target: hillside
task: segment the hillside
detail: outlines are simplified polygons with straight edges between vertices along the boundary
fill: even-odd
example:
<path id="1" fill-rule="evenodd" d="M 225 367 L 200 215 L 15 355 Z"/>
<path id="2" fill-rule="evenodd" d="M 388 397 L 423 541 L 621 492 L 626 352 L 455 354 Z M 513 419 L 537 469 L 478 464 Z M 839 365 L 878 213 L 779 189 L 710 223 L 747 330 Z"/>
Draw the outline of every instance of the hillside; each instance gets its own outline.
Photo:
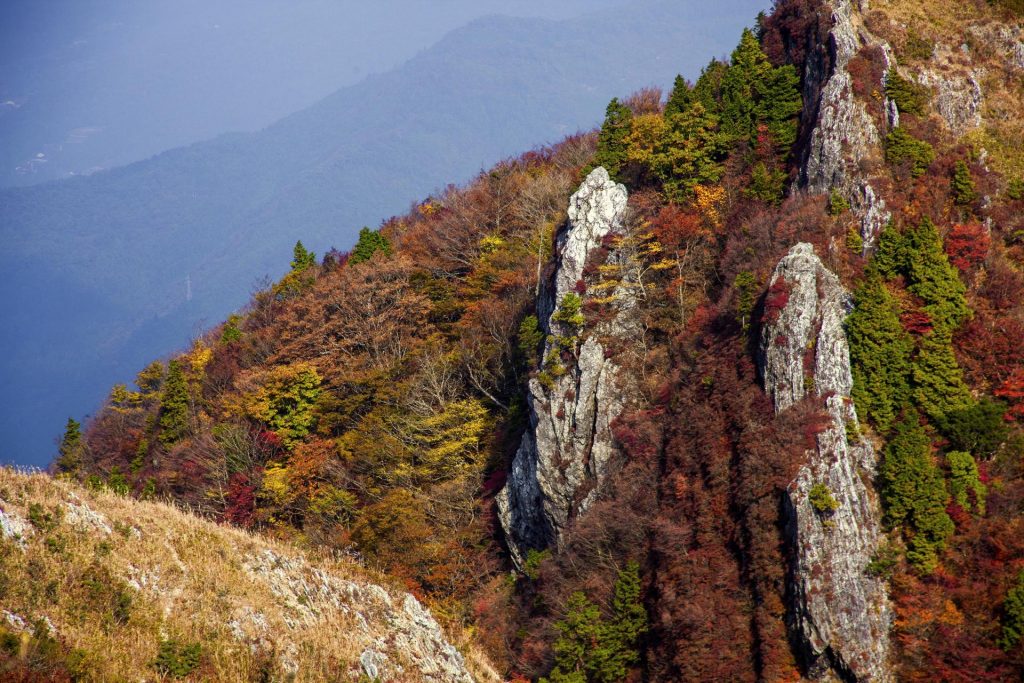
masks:
<path id="1" fill-rule="evenodd" d="M 150 357 L 184 345 L 197 331 L 244 304 L 255 282 L 265 275 L 281 276 L 296 238 L 318 251 L 351 246 L 360 227 L 406 210 L 411 202 L 454 180 L 463 180 L 505 156 L 596 124 L 606 100 L 621 90 L 670 81 L 679 68 L 689 74 L 755 11 L 748 0 L 737 0 L 705 12 L 661 0 L 564 21 L 491 17 L 466 25 L 396 69 L 342 90 L 256 133 L 228 135 L 163 153 L 151 159 L 87 177 L 0 192 L 0 232 L 7 326 L 2 364 L 0 434 L 13 448 L 3 458 L 30 458 L 35 465 L 52 456 L 56 425 L 97 407 L 112 376 L 127 381 Z"/>
<path id="2" fill-rule="evenodd" d="M 350 559 L 305 555 L 271 539 L 204 521 L 168 504 L 138 501 L 111 493 L 91 491 L 38 474 L 23 474 L 0 467 L 0 679 L 23 681 L 87 681 L 175 679 L 232 681 L 281 680 L 311 681 L 373 679 L 424 681 L 489 680 L 487 663 L 477 656 L 467 665 L 428 612 L 409 594 L 378 586 L 380 579 Z"/>
<path id="3" fill-rule="evenodd" d="M 495 0 L 450 0 L 440 5 L 394 0 L 355 4 L 316 0 L 287 5 L 269 0 L 183 0 L 172 5 L 135 3 L 130 0 L 57 0 L 43 5 L 32 0 L 8 0 L 0 8 L 0 187 L 30 185 L 120 166 L 227 132 L 256 131 L 372 74 L 393 69 L 458 26 L 496 12 L 553 19 L 565 18 L 613 5 L 616 0 L 568 0 L 555 6 L 534 0 L 509 5 Z"/>
<path id="4" fill-rule="evenodd" d="M 273 533 L 304 547 L 357 552 L 419 596 L 446 622 L 469 629 L 502 676 L 555 683 L 630 681 L 1012 681 L 1024 676 L 1024 155 L 1016 112 L 1024 108 L 1024 27 L 1017 2 L 974 2 L 954 8 L 928 3 L 785 0 L 740 36 L 727 60 L 711 59 L 694 82 L 679 77 L 669 92 L 647 89 L 608 103 L 602 127 L 500 163 L 465 184 L 435 192 L 375 230 L 363 229 L 353 249 L 317 255 L 294 242 L 290 272 L 255 293 L 246 308 L 196 339 L 186 351 L 144 368 L 133 386 L 115 385 L 102 412 L 83 426 L 69 420 L 56 469 L 93 487 L 172 497 L 208 518 Z"/>

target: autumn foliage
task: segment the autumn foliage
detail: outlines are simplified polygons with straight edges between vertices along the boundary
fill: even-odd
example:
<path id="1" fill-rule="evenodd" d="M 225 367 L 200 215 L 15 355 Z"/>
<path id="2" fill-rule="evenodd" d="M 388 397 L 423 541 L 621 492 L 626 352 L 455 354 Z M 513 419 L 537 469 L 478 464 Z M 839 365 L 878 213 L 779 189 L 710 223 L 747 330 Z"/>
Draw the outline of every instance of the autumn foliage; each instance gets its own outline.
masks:
<path id="1" fill-rule="evenodd" d="M 792 191 L 809 123 L 799 117 L 805 60 L 820 54 L 827 16 L 810 0 L 787 0 L 742 39 L 729 62 L 711 61 L 694 84 L 680 78 L 665 99 L 654 89 L 609 104 L 602 129 L 504 161 L 460 187 L 451 186 L 361 236 L 352 254 L 332 251 L 319 262 L 298 243 L 288 275 L 255 294 L 248 307 L 171 359 L 144 369 L 133 388 L 115 387 L 105 408 L 81 431 L 69 421 L 60 468 L 97 486 L 125 483 L 135 495 L 167 496 L 219 520 L 355 556 L 390 573 L 449 623 L 473 627 L 495 662 L 512 679 L 795 681 L 808 674 L 804 653 L 794 647 L 785 492 L 825 423 L 822 402 L 812 398 L 776 416 L 762 388 L 753 353 L 763 325 L 774 322 L 791 301 L 786 280 L 769 281 L 774 264 L 798 241 L 809 242 L 854 295 L 847 323 L 856 404 L 865 432 L 882 456 L 879 484 L 887 514 L 887 544 L 870 569 L 887 577 L 894 606 L 895 663 L 903 680 L 1006 681 L 1024 672 L 1024 652 L 1000 646 L 1024 558 L 1024 242 L 1015 223 L 1024 201 L 1001 193 L 988 205 L 956 195 L 950 181 L 965 150 L 927 120 L 914 93 L 901 93 L 906 126 L 888 132 L 888 163 L 865 169 L 885 194 L 894 218 L 867 258 L 847 245 L 860 232 L 848 203 Z M 637 381 L 638 393 L 611 427 L 622 454 L 606 490 L 568 529 L 560 547 L 529 555 L 522 572 L 512 572 L 493 501 L 530 419 L 526 385 L 572 360 L 573 346 L 599 328 L 623 286 L 637 295 L 638 339 L 601 339 L 618 366 Z M 547 321 L 536 301 L 550 284 L 569 197 L 589 169 L 599 163 L 629 185 L 630 201 L 623 227 L 590 254 L 581 280 L 556 322 L 564 349 L 541 359 Z M 969 179 L 980 190 L 1002 181 L 971 166 Z M 850 68 L 874 75 L 879 56 L 865 53 Z"/>

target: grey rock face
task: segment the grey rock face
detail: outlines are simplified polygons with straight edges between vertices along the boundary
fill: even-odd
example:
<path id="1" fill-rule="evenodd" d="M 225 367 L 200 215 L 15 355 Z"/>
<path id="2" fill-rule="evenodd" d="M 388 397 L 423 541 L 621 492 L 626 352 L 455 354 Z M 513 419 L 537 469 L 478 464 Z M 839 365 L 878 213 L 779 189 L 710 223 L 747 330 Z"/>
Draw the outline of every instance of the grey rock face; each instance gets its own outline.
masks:
<path id="1" fill-rule="evenodd" d="M 805 76 L 805 102 L 818 100 L 819 108 L 810 141 L 808 155 L 801 171 L 800 184 L 810 192 L 826 193 L 835 188 L 847 199 L 861 220 L 861 234 L 866 250 L 872 246 L 877 235 L 888 221 L 891 215 L 883 200 L 859 170 L 861 163 L 878 153 L 882 137 L 865 106 L 854 97 L 848 63 L 862 46 L 874 46 L 881 49 L 889 68 L 892 64 L 890 48 L 886 42 L 874 37 L 862 26 L 850 0 L 834 0 L 832 17 L 833 27 L 829 34 L 830 71 L 825 67 L 826 55 L 822 54 L 808 60 Z M 898 125 L 898 112 L 893 104 L 886 100 L 885 105 L 890 125 Z"/>
<path id="2" fill-rule="evenodd" d="M 931 88 L 935 92 L 934 101 L 935 108 L 950 130 L 959 137 L 971 129 L 982 125 L 981 111 L 983 100 L 981 81 L 984 76 L 984 70 L 978 69 L 965 74 L 956 74 L 942 73 L 934 69 L 924 68 L 917 78 L 920 83 Z"/>
<path id="3" fill-rule="evenodd" d="M 851 397 L 852 382 L 849 353 L 843 322 L 851 307 L 850 298 L 835 275 L 825 268 L 808 243 L 796 244 L 773 272 L 772 284 L 783 279 L 790 297 L 776 319 L 762 329 L 760 366 L 766 389 L 778 413 L 809 395 L 823 397 L 830 420 L 827 429 L 817 436 L 817 446 L 788 488 L 788 532 L 795 551 L 792 569 L 792 624 L 805 648 L 815 678 L 833 676 L 860 681 L 889 681 L 894 679 L 889 663 L 889 631 L 892 615 L 883 583 L 865 572 L 880 539 L 878 502 L 863 480 L 873 475 L 877 459 L 871 445 L 860 438 L 857 417 Z M 826 486 L 838 505 L 833 513 L 819 512 L 810 502 L 810 490 L 818 484 Z"/>
<path id="4" fill-rule="evenodd" d="M 1003 64 L 1010 69 L 1018 71 L 1024 70 L 1024 27 L 1009 25 L 1000 21 L 987 24 L 969 26 L 967 31 L 978 44 L 989 45 L 998 54 L 1003 55 Z"/>
<path id="5" fill-rule="evenodd" d="M 617 453 L 610 427 L 624 406 L 625 383 L 597 337 L 601 334 L 628 334 L 634 299 L 628 288 L 618 287 L 616 293 L 618 311 L 614 320 L 601 326 L 573 349 L 573 361 L 564 361 L 564 374 L 553 376 L 547 384 L 533 378 L 529 385 L 530 425 L 515 456 L 505 486 L 497 498 L 499 514 L 514 561 L 521 566 L 527 550 L 557 545 L 568 522 L 586 510 L 596 497 Z M 565 295 L 573 293 L 581 279 L 589 252 L 600 246 L 605 235 L 621 231 L 627 199 L 626 187 L 611 181 L 605 168 L 594 169 L 570 200 L 567 229 L 559 239 L 559 253 L 552 291 L 543 292 L 537 308 L 548 336 L 543 358 L 558 354 L 556 337 L 571 338 L 578 332 L 555 319 Z"/>

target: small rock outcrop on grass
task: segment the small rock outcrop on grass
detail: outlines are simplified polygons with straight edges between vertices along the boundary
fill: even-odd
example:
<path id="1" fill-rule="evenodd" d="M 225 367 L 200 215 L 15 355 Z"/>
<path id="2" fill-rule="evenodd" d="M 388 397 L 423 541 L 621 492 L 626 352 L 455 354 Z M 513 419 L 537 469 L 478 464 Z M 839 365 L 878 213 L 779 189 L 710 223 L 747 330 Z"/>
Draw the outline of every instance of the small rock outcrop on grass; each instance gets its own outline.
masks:
<path id="1" fill-rule="evenodd" d="M 367 570 L 349 561 L 310 557 L 282 543 L 205 521 L 163 504 L 136 501 L 110 493 L 86 491 L 42 474 L 20 474 L 0 467 L 0 617 L 0 628 L 16 637 L 49 639 L 47 671 L 88 671 L 94 680 L 151 680 L 160 672 L 157 659 L 179 646 L 189 653 L 193 680 L 242 681 L 259 680 L 332 681 L 340 678 L 467 683 L 474 681 L 463 655 L 452 645 L 431 613 L 412 595 L 383 587 Z M 20 665 L 0 658 L 0 678 Z"/>

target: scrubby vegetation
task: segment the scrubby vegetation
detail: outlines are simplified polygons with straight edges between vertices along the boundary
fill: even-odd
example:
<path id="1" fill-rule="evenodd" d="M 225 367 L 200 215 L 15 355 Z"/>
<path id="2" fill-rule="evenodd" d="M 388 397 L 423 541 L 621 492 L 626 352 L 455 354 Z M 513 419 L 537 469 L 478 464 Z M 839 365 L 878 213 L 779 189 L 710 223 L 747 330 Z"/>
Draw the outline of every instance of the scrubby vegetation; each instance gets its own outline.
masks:
<path id="1" fill-rule="evenodd" d="M 556 681 L 665 680 L 794 680 L 807 671 L 787 629 L 787 540 L 780 511 L 788 487 L 827 421 L 816 398 L 776 416 L 760 384 L 752 349 L 762 329 L 789 301 L 785 280 L 767 287 L 772 268 L 796 241 L 807 241 L 853 293 L 853 311 L 846 321 L 860 431 L 847 436 L 876 444 L 887 540 L 867 571 L 887 579 L 895 611 L 896 667 L 906 680 L 1007 680 L 1024 672 L 1019 579 L 1024 549 L 1020 512 L 1024 494 L 1024 241 L 1021 237 L 1024 204 L 1011 179 L 975 163 L 970 149 L 933 120 L 928 94 L 892 70 L 885 89 L 902 114 L 863 169 L 883 191 L 893 219 L 866 254 L 857 216 L 838 188 L 822 197 L 792 191 L 809 131 L 801 126 L 801 73 L 824 19 L 810 0 L 790 0 L 743 34 L 729 61 L 712 60 L 694 84 L 680 78 L 667 96 L 651 90 L 609 103 L 602 128 L 504 162 L 461 187 L 450 187 L 374 230 L 364 229 L 353 251 L 315 258 L 297 244 L 286 279 L 257 293 L 248 308 L 171 360 L 145 369 L 133 391 L 121 386 L 85 431 L 68 422 L 57 469 L 95 485 L 172 498 L 206 516 L 317 548 L 359 553 L 368 565 L 394 576 L 453 626 L 470 628 L 505 675 Z M 623 457 L 608 488 L 569 529 L 560 548 L 528 554 L 522 572 L 511 573 L 493 503 L 527 423 L 527 384 L 532 377 L 550 388 L 585 338 L 611 317 L 617 289 L 635 289 L 641 338 L 633 346 L 606 339 L 609 356 L 638 384 L 638 395 L 612 427 Z M 547 286 L 569 196 L 588 171 L 600 164 L 631 190 L 625 226 L 591 253 L 576 290 L 563 298 L 550 331 L 536 297 Z M 818 483 L 809 494 L 824 523 L 838 507 L 834 492 Z M 914 60 L 927 60 L 923 37 L 902 36 Z M 198 667 L 217 660 L 204 646 Z"/>

